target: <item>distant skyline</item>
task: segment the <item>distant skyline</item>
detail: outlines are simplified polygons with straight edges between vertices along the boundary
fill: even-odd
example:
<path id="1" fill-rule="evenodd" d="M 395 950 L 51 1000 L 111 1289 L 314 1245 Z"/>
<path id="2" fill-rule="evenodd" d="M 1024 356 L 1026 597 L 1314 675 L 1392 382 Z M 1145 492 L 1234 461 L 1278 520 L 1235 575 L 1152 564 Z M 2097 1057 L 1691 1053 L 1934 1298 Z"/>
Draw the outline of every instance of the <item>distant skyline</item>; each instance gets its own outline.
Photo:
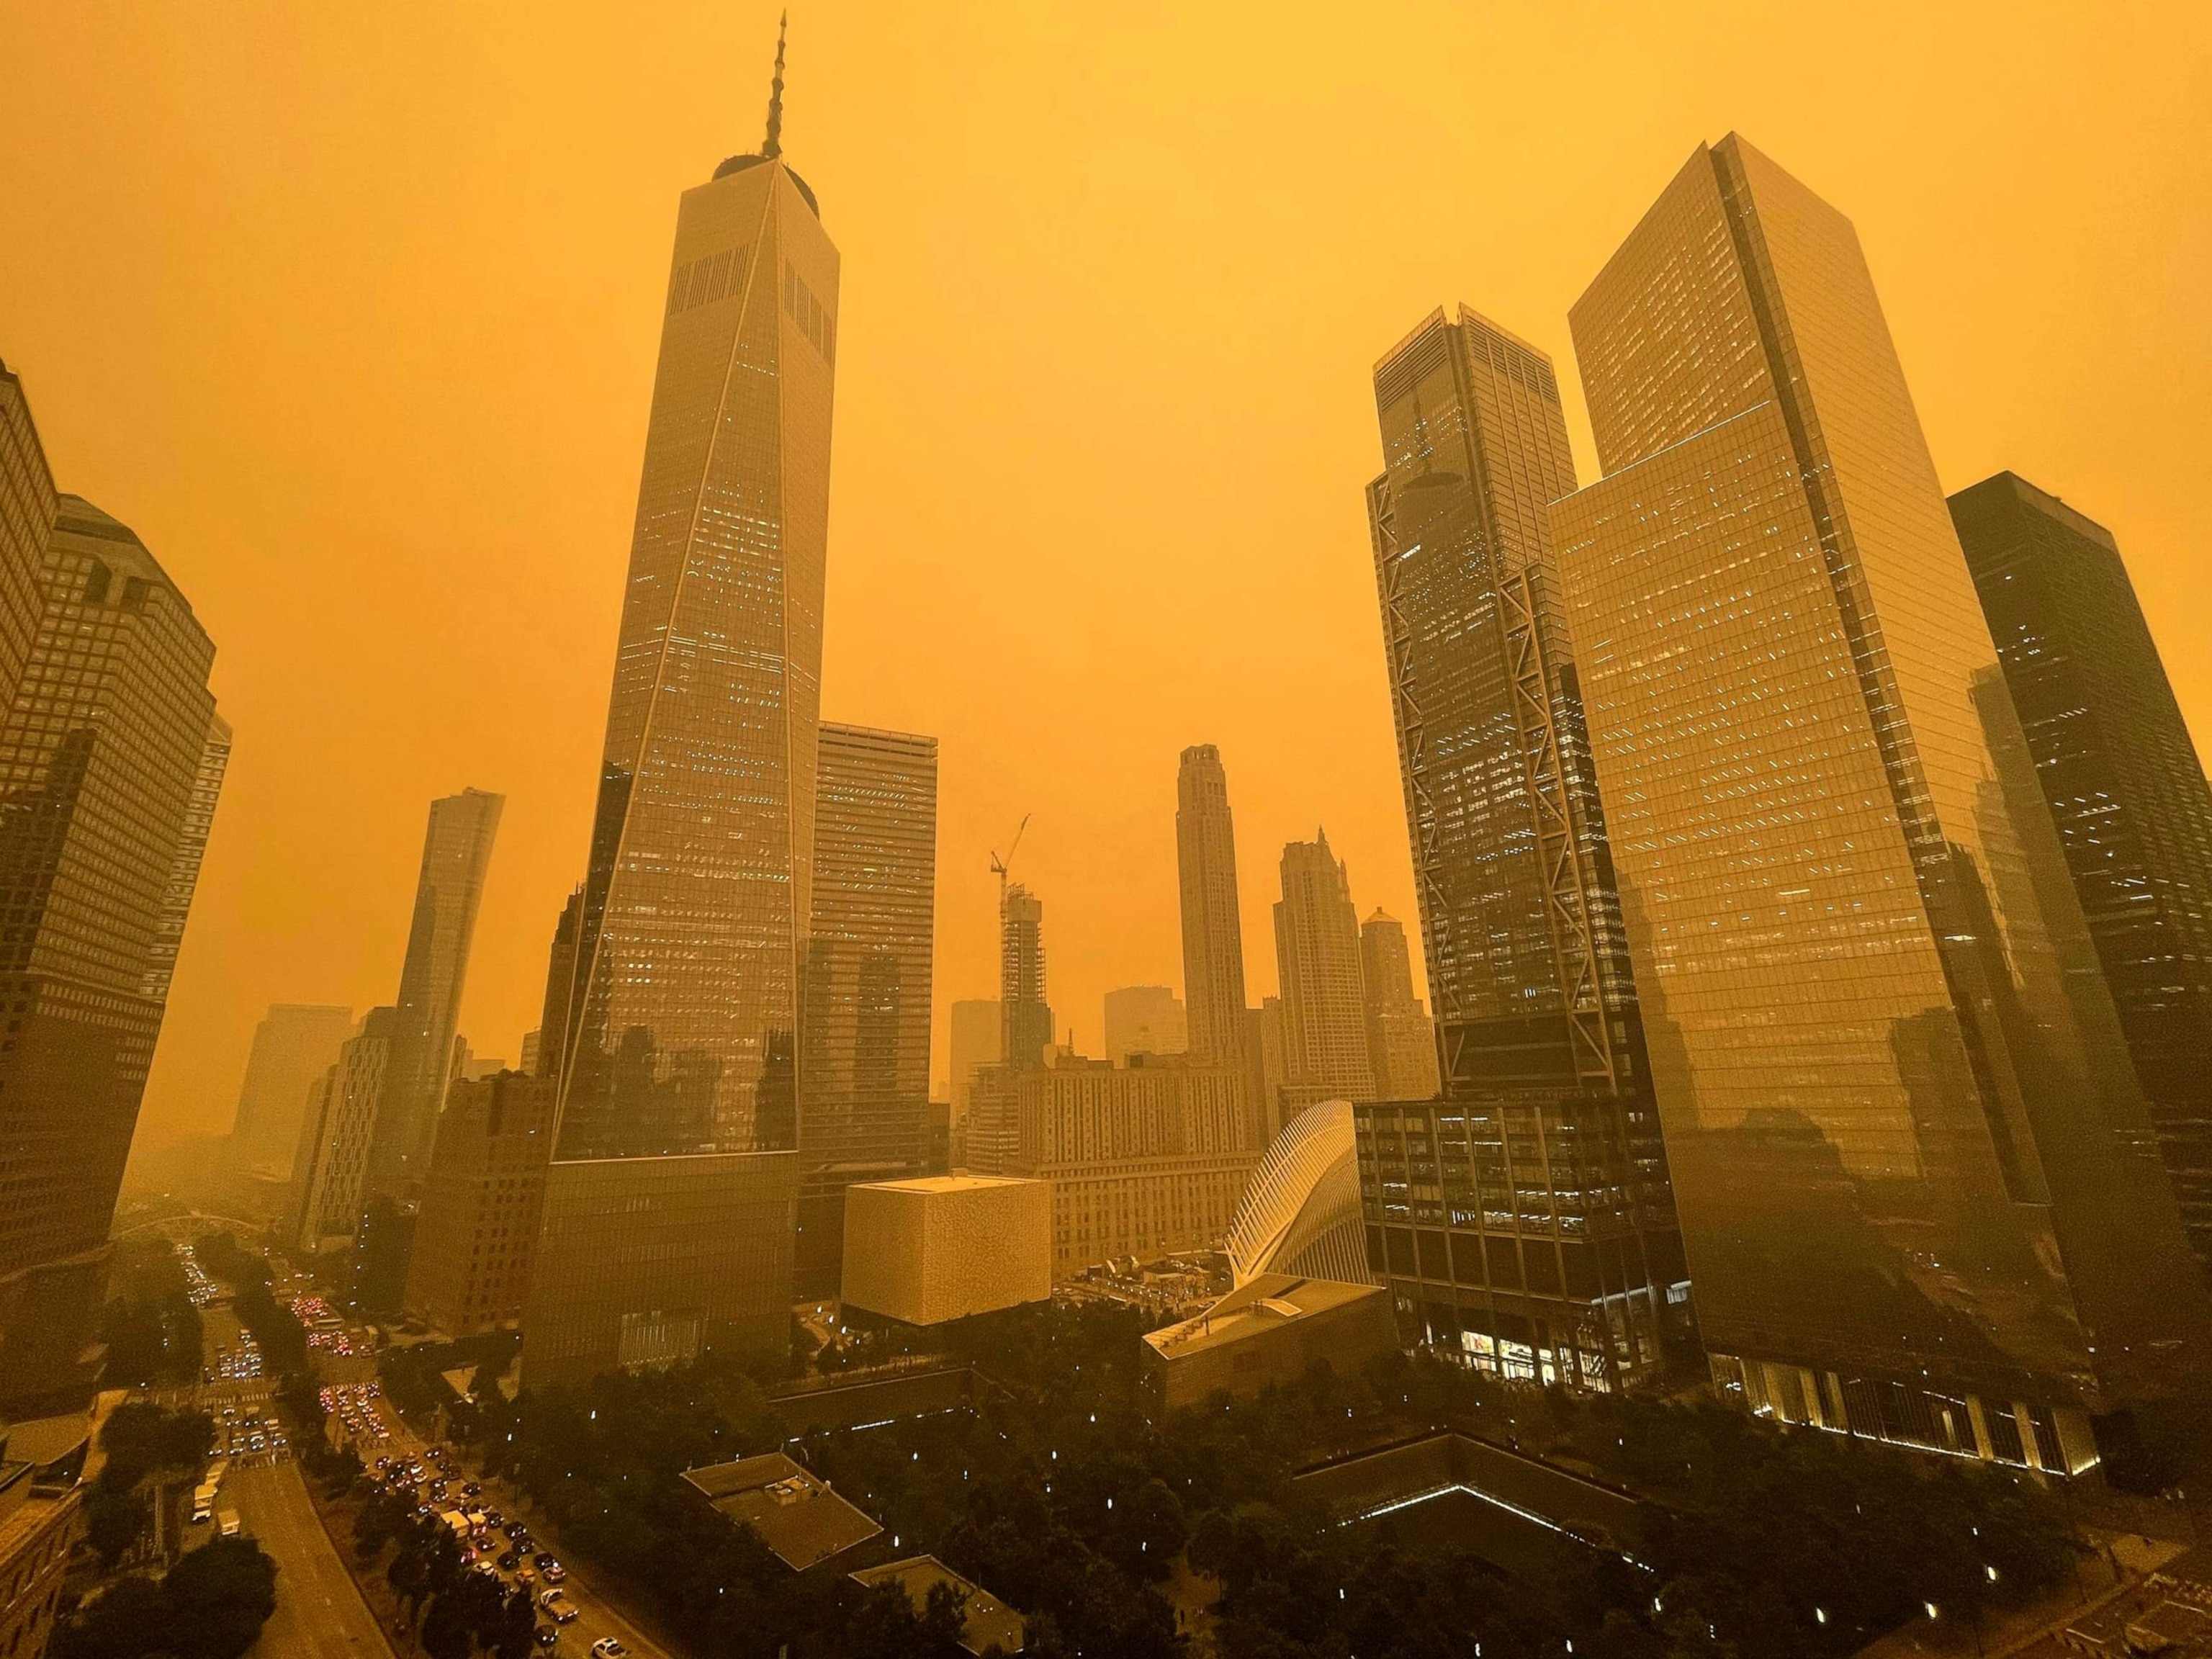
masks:
<path id="1" fill-rule="evenodd" d="M 1819 23 L 1823 52 L 1772 74 L 1790 29 L 1745 4 L 1680 19 L 1395 14 L 1353 57 L 1333 9 L 1254 38 L 1244 19 L 1048 12 L 1004 4 L 938 15 L 794 14 L 788 124 L 846 256 L 823 713 L 941 738 L 937 1012 L 997 986 L 996 895 L 986 854 L 1032 811 L 1018 874 L 1048 907 L 1054 1004 L 1089 1053 L 1106 989 L 1182 980 L 1173 827 L 1178 751 L 1214 742 L 1234 777 L 1249 1000 L 1274 988 L 1269 911 L 1281 847 L 1324 821 L 1368 908 L 1415 915 L 1359 494 L 1372 469 L 1371 369 L 1407 319 L 1464 299 L 1553 353 L 1571 389 L 1565 308 L 1697 137 L 1736 128 L 1830 198 L 1850 203 L 1946 488 L 2015 469 L 2115 532 L 2186 715 L 2212 720 L 2212 621 L 2190 595 L 2212 527 L 2197 447 L 2212 419 L 2209 115 L 2191 88 L 2212 21 L 1969 7 L 1936 19 L 1896 6 Z M 228 1127 L 256 1024 L 272 1002 L 377 1005 L 398 978 L 425 799 L 473 784 L 509 797 L 459 1028 L 479 1052 L 512 1055 L 539 1017 L 548 934 L 585 842 L 676 193 L 708 156 L 753 143 L 772 4 L 568 22 L 518 39 L 489 15 L 302 16 L 242 36 L 115 4 L 0 17 L 0 55 L 24 70 L 0 118 L 0 145 L 27 161 L 0 176 L 0 355 L 25 378 L 56 472 L 148 537 L 221 647 L 213 683 L 238 738 L 142 1120 L 142 1145 Z M 1312 204 L 1356 191 L 1376 240 L 1314 235 Z M 1437 66 L 1433 98 L 1396 96 L 1396 66 L 1413 50 Z M 1084 431 L 1039 418 L 1041 362 Z M 1571 389 L 1570 431 L 1589 474 L 1588 426 Z M 1481 68 L 1502 52 L 1524 71 L 1500 87 Z"/>

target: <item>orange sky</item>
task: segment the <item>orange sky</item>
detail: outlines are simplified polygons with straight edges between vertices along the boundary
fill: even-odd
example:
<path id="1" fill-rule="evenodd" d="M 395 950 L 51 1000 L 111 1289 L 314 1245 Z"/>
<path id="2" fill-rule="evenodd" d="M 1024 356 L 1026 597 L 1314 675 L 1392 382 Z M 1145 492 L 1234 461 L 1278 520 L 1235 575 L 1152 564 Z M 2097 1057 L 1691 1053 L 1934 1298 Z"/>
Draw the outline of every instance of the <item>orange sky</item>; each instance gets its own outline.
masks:
<path id="1" fill-rule="evenodd" d="M 2189 5 L 1642 3 L 932 5 L 795 6 L 786 143 L 844 256 L 824 714 L 942 738 L 938 995 L 942 1003 L 995 985 L 991 848 L 1034 811 L 1017 872 L 1045 898 L 1054 1007 L 1096 1053 L 1106 988 L 1181 978 L 1174 896 L 1173 779 L 1182 744 L 1221 744 L 1237 817 L 1252 994 L 1272 988 L 1274 860 L 1283 841 L 1325 822 L 1362 906 L 1413 911 L 1361 493 L 1379 464 L 1367 378 L 1373 361 L 1434 305 L 1465 301 L 1569 362 L 1565 309 L 1694 144 L 1735 127 L 1856 220 L 1948 487 L 2009 465 L 2117 531 L 2191 720 L 2212 718 L 2212 624 L 2197 562 L 2212 541 L 2205 446 L 2212 427 L 2212 9 Z M 141 1146 L 228 1124 L 252 1024 L 271 1000 L 379 1003 L 394 994 L 427 799 L 471 784 L 508 795 L 461 1024 L 478 1051 L 511 1057 L 536 1016 L 555 912 L 580 872 L 677 196 L 759 137 L 775 5 L 74 3 L 0 9 L 0 354 L 23 374 L 58 480 L 132 524 L 180 583 L 220 647 L 215 683 L 238 740 L 142 1122 Z"/>

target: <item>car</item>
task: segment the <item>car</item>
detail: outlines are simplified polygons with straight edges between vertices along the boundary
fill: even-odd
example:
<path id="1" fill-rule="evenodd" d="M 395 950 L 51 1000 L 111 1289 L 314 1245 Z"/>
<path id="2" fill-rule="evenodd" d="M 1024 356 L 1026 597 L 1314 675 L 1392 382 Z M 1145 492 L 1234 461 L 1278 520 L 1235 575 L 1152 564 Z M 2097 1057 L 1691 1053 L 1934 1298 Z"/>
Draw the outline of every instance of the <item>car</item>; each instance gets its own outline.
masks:
<path id="1" fill-rule="evenodd" d="M 550 1584 L 558 1584 L 563 1582 L 567 1577 L 565 1568 L 556 1559 L 546 1564 L 540 1570 L 546 1582 Z"/>
<path id="2" fill-rule="evenodd" d="M 559 1624 L 567 1624 L 578 1617 L 578 1610 L 567 1600 L 564 1591 L 556 1589 L 540 1594 L 539 1607 Z"/>
<path id="3" fill-rule="evenodd" d="M 506 1523 L 504 1516 L 495 1509 L 485 1512 L 484 1516 L 485 1525 L 495 1529 L 502 1529 Z"/>
<path id="4" fill-rule="evenodd" d="M 559 1565 L 556 1559 L 550 1551 L 538 1551 L 532 1557 L 533 1565 L 542 1570 Z"/>
<path id="5" fill-rule="evenodd" d="M 512 1572 L 517 1570 L 521 1564 L 520 1558 L 510 1550 L 498 1557 L 498 1565 L 503 1571 Z"/>
<path id="6" fill-rule="evenodd" d="M 483 1489 L 481 1482 L 472 1480 L 464 1484 L 461 1490 L 465 1497 L 473 1498 L 480 1496 Z"/>
<path id="7" fill-rule="evenodd" d="M 610 1637 L 602 1638 L 594 1644 L 591 1650 L 593 1659 L 623 1659 L 629 1652 L 618 1639 Z"/>
<path id="8" fill-rule="evenodd" d="M 526 1586 L 537 1581 L 537 1571 L 527 1561 L 522 1561 L 512 1570 L 516 1582 L 520 1584 Z"/>
<path id="9" fill-rule="evenodd" d="M 558 1630 L 553 1626 L 538 1626 L 534 1634 L 535 1644 L 540 1648 L 550 1649 L 556 1645 L 559 1639 Z"/>

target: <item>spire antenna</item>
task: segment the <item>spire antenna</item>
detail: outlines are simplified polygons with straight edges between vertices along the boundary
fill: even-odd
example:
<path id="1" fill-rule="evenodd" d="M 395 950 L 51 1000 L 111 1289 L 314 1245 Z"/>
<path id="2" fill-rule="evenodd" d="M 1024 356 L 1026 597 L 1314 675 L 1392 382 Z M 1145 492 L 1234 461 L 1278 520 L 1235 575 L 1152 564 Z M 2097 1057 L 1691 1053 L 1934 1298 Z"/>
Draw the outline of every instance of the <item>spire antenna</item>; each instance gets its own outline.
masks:
<path id="1" fill-rule="evenodd" d="M 787 20 L 787 9 L 781 15 L 770 97 L 768 112 L 766 136 L 761 153 L 766 159 L 774 160 L 781 155 L 782 97 L 784 86 L 785 40 Z"/>

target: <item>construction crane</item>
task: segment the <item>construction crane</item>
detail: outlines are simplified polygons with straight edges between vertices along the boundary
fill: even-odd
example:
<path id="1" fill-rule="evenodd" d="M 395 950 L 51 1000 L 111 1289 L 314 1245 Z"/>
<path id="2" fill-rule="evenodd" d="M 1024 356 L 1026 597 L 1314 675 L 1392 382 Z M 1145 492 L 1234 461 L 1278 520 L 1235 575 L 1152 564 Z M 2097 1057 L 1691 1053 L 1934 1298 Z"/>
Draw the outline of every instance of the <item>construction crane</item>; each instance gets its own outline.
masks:
<path id="1" fill-rule="evenodd" d="M 994 850 L 990 855 L 990 869 L 998 876 L 1000 886 L 1000 909 L 1002 919 L 1005 914 L 1007 886 L 1011 866 L 1030 816 L 1026 813 L 1020 823 L 1006 856 L 1003 860 Z"/>

